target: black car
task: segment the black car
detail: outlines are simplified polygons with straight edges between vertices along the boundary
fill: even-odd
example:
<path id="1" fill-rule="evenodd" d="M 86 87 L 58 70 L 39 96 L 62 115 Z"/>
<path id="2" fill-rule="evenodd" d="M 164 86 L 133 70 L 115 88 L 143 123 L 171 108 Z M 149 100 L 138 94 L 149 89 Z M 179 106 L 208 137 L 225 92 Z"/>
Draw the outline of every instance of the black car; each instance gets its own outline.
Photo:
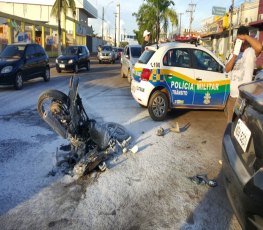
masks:
<path id="1" fill-rule="evenodd" d="M 0 57 L 0 85 L 13 85 L 18 90 L 23 87 L 23 82 L 27 80 L 42 76 L 46 82 L 50 80 L 50 73 L 49 60 L 48 56 L 44 50 L 40 45 L 36 44 L 13 44 L 5 47 L 5 49 L 1 52 Z"/>
<path id="2" fill-rule="evenodd" d="M 223 161 L 222 166 L 223 178 L 228 198 L 240 224 L 243 229 L 263 229 L 263 80 L 259 80 L 250 83 L 244 84 L 239 87 L 240 96 L 237 100 L 235 107 L 235 111 L 231 122 L 227 126 L 224 134 L 223 141 L 222 155 Z"/>
<path id="3" fill-rule="evenodd" d="M 76 73 L 78 72 L 80 68 L 84 67 L 88 70 L 90 70 L 90 53 L 87 47 L 83 45 L 83 46 L 78 45 L 74 46 L 68 46 L 56 60 L 56 69 L 59 74 L 62 70 L 70 70 Z"/>

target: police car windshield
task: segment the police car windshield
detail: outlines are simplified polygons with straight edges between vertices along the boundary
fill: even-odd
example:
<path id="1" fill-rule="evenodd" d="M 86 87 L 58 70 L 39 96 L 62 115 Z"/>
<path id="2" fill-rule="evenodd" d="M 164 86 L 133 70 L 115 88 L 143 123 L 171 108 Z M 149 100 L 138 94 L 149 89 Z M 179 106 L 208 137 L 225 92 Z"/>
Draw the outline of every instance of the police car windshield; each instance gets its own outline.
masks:
<path id="1" fill-rule="evenodd" d="M 154 50 L 145 50 L 140 57 L 138 61 L 140 63 L 147 64 L 148 62 L 151 58 L 155 52 Z"/>

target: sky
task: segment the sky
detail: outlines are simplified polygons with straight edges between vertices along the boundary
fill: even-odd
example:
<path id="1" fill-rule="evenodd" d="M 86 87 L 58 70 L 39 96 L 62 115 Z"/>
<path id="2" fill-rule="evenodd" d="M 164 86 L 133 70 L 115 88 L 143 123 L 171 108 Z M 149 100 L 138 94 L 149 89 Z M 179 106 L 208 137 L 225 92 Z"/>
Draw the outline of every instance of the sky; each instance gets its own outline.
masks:
<path id="1" fill-rule="evenodd" d="M 105 34 L 113 34 L 115 27 L 115 21 L 114 14 L 116 11 L 116 5 L 120 2 L 120 14 L 121 34 L 133 35 L 133 31 L 138 29 L 136 22 L 136 18 L 131 15 L 135 12 L 138 12 L 138 10 L 143 3 L 143 0 L 134 0 L 130 1 L 124 0 L 88 0 L 98 11 L 98 19 L 89 19 L 89 25 L 92 25 L 95 34 L 101 35 L 102 31 L 102 9 L 104 6 L 104 14 L 105 24 L 104 28 Z M 182 13 L 181 18 L 181 27 L 188 29 L 190 24 L 190 14 L 186 12 L 189 8 L 189 3 L 195 4 L 195 10 L 193 14 L 193 18 L 192 29 L 196 30 L 200 30 L 202 21 L 212 16 L 212 6 L 224 7 L 228 10 L 233 0 L 228 0 L 224 1 L 220 0 L 173 0 L 175 4 L 173 8 L 178 14 Z M 19 2 L 27 2 L 39 4 L 39 0 L 0 0 L 0 1 Z M 233 5 L 237 6 L 244 2 L 250 0 L 235 0 Z M 55 0 L 45 0 L 44 4 L 53 4 Z M 78 1 L 82 2 L 82 0 L 74 0 Z M 169 33 L 172 29 L 171 27 Z M 150 30 L 151 28 L 147 29 Z"/>
<path id="2" fill-rule="evenodd" d="M 116 10 L 116 6 L 118 2 L 120 3 L 121 19 L 121 33 L 132 34 L 134 29 L 137 29 L 136 18 L 131 14 L 134 12 L 138 12 L 139 7 L 143 4 L 143 0 L 134 0 L 130 1 L 122 0 L 113 0 L 115 1 L 107 0 L 90 0 L 94 7 L 96 7 L 98 11 L 98 19 L 94 20 L 90 20 L 90 24 L 91 22 L 96 34 L 101 34 L 102 16 L 102 8 L 104 7 L 105 11 L 104 18 L 107 23 L 109 32 L 113 33 L 115 28 L 114 21 L 114 13 Z M 201 21 L 212 16 L 212 6 L 224 7 L 228 10 L 233 0 L 221 1 L 223 0 L 184 0 L 186 1 L 178 0 L 174 0 L 175 6 L 174 4 L 173 8 L 178 14 L 183 13 L 181 17 L 181 24 L 182 28 L 189 28 L 190 20 L 190 14 L 186 12 L 189 8 L 190 3 L 196 4 L 195 11 L 193 15 L 194 20 L 192 26 L 192 28 L 197 30 L 201 29 Z M 235 6 L 239 5 L 246 0 L 235 0 Z"/>

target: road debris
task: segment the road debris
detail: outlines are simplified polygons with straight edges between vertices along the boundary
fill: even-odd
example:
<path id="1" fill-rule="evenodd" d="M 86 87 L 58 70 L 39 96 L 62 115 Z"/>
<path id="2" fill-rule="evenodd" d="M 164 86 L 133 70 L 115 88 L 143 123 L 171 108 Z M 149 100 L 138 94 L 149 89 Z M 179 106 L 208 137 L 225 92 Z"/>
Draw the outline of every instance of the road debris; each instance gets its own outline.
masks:
<path id="1" fill-rule="evenodd" d="M 157 129 L 156 134 L 158 136 L 164 136 L 165 132 L 163 128 L 161 127 Z"/>
<path id="2" fill-rule="evenodd" d="M 207 174 L 201 174 L 191 177 L 188 178 L 192 181 L 192 182 L 197 184 L 200 185 L 204 185 L 206 184 L 210 186 L 211 187 L 216 187 L 217 185 L 217 181 L 214 179 L 208 179 Z"/>
<path id="3" fill-rule="evenodd" d="M 170 130 L 171 132 L 180 133 L 180 128 L 178 122 L 176 122 L 175 125 L 175 127 L 170 128 Z"/>

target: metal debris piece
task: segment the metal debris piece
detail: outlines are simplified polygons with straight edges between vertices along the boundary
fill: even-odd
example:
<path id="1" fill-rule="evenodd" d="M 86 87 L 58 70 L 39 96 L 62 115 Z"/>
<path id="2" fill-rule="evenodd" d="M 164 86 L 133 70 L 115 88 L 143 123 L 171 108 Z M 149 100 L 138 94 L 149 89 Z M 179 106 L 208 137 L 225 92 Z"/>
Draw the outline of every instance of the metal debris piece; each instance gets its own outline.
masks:
<path id="1" fill-rule="evenodd" d="M 164 132 L 165 133 L 163 128 L 161 127 L 157 129 L 156 134 L 158 136 L 164 136 Z"/>

